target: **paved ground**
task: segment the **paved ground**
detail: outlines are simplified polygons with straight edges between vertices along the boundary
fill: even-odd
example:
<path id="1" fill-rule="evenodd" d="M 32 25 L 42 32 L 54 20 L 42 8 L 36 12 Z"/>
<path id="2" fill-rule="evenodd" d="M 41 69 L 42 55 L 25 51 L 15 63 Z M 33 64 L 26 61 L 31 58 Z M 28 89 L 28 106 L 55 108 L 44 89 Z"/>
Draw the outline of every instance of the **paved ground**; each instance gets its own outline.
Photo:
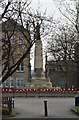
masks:
<path id="1" fill-rule="evenodd" d="M 1 119 L 4 120 L 79 120 L 78 118 L 4 118 L 6 119 Z"/>
<path id="2" fill-rule="evenodd" d="M 15 117 L 13 118 L 17 117 L 15 118 L 45 118 L 44 103 L 45 98 L 17 98 L 13 99 L 15 100 L 15 105 L 16 113 L 17 113 Z M 75 98 L 46 98 L 47 102 L 48 112 L 48 117 L 46 118 L 74 118 L 74 119 L 79 117 L 74 113 L 70 110 L 74 107 L 75 100 L 73 99 Z"/>

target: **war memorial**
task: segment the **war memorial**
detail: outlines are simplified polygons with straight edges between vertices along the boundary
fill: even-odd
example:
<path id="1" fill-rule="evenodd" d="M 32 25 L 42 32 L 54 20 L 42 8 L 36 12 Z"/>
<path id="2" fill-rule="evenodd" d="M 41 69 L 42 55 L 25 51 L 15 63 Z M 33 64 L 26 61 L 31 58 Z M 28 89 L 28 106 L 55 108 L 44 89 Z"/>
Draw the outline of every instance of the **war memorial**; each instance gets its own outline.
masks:
<path id="1" fill-rule="evenodd" d="M 47 88 L 51 88 L 52 87 L 52 83 L 50 81 L 48 77 L 48 71 L 46 71 L 46 76 L 45 73 L 43 71 L 43 62 L 42 47 L 42 43 L 40 35 L 40 25 L 41 24 L 37 23 L 36 30 L 36 38 L 35 47 L 34 62 L 34 72 L 32 78 L 31 82 L 32 81 L 31 87 L 38 88 L 42 88 L 46 87 Z"/>

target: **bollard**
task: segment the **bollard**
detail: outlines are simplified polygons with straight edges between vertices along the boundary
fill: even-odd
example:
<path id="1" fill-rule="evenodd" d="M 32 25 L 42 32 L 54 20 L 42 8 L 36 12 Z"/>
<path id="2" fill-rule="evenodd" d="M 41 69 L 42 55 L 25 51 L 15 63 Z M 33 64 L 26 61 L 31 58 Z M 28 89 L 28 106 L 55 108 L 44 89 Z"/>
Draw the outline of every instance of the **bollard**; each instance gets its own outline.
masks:
<path id="1" fill-rule="evenodd" d="M 47 99 L 46 101 L 45 99 L 44 104 L 45 116 L 48 116 L 47 107 Z"/>

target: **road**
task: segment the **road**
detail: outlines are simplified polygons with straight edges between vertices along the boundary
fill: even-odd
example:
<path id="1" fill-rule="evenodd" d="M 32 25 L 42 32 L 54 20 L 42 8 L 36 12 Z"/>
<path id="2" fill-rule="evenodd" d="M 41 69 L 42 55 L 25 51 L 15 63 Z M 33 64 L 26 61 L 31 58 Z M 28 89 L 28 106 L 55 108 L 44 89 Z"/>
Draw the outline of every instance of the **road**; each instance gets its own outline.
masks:
<path id="1" fill-rule="evenodd" d="M 56 97 L 58 98 L 51 97 L 53 98 L 14 98 L 15 104 L 16 116 L 13 118 L 45 118 L 44 101 L 45 100 L 47 100 L 48 116 L 46 118 L 74 118 L 74 119 L 79 117 L 79 116 L 78 116 L 73 112 L 70 110 L 74 107 L 75 103 L 75 99 L 73 98 L 62 98 Z"/>

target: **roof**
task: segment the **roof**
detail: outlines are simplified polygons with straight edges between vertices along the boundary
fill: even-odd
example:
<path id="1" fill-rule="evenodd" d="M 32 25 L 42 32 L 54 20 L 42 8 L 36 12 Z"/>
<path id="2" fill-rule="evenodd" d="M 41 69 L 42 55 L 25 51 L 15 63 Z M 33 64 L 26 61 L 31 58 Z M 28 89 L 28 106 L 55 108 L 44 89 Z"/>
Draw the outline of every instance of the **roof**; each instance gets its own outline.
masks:
<path id="1" fill-rule="evenodd" d="M 3 22 L 2 23 L 2 31 L 13 31 L 13 30 L 17 31 L 21 31 L 21 30 L 29 32 L 28 31 L 28 30 L 23 27 L 23 26 L 18 23 L 17 22 L 16 20 L 12 19 L 8 19 L 7 21 Z"/>

